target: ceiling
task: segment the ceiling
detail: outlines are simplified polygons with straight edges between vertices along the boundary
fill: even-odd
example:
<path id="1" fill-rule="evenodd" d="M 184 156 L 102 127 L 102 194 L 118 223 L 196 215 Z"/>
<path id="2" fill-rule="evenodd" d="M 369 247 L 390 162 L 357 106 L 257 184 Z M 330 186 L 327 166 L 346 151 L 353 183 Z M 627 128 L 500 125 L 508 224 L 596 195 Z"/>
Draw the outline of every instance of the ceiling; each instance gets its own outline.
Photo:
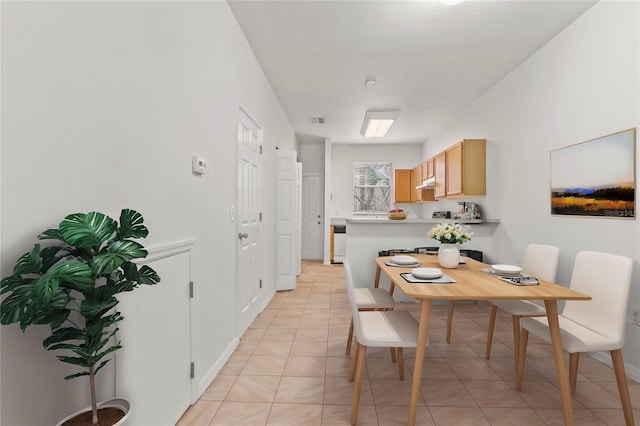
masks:
<path id="1" fill-rule="evenodd" d="M 280 101 L 301 143 L 318 143 L 329 137 L 334 143 L 422 143 L 451 120 L 471 103 L 560 32 L 596 2 L 592 1 L 468 1 L 450 7 L 439 1 L 239 1 L 228 0 L 230 7 Z M 366 110 L 400 110 L 400 116 L 385 138 L 367 139 L 359 134 Z M 366 78 L 375 78 L 376 84 L 372 87 L 364 86 Z M 324 124 L 313 123 L 312 118 L 324 118 Z"/>

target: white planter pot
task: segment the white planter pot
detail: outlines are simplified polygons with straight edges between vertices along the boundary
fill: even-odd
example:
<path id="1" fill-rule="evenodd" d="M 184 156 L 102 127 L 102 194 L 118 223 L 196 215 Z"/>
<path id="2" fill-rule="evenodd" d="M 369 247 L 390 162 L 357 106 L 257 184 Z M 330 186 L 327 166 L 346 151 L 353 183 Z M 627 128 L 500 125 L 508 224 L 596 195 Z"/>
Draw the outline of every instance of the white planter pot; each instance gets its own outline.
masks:
<path id="1" fill-rule="evenodd" d="M 438 260 L 441 267 L 450 269 L 457 268 L 459 263 L 460 257 L 460 253 L 457 245 L 453 244 L 448 244 L 444 243 L 439 247 L 438 254 Z"/>
<path id="2" fill-rule="evenodd" d="M 114 398 L 109 400 L 97 403 L 97 409 L 103 408 L 112 407 L 118 408 L 126 414 L 116 423 L 112 426 L 120 426 L 124 425 L 126 420 L 129 416 L 131 411 L 131 407 L 130 403 L 126 399 L 118 398 Z M 91 411 L 91 405 L 70 415 L 61 420 L 56 426 L 61 426 L 68 420 L 85 412 Z"/>

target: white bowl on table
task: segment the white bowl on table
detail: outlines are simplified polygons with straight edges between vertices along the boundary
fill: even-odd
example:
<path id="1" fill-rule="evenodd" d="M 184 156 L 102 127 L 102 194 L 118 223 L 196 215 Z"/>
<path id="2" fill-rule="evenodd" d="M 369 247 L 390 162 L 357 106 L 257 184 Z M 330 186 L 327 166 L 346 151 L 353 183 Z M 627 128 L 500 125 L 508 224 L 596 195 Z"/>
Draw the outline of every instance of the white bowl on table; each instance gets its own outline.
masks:
<path id="1" fill-rule="evenodd" d="M 399 265 L 414 265 L 418 263 L 418 261 L 415 257 L 411 256 L 402 255 L 392 256 L 391 260 L 394 264 Z"/>
<path id="2" fill-rule="evenodd" d="M 443 273 L 439 268 L 428 268 L 416 268 L 412 269 L 411 274 L 415 277 L 421 279 L 436 279 L 442 277 Z"/>
<path id="3" fill-rule="evenodd" d="M 491 265 L 492 273 L 499 275 L 517 275 L 522 272 L 522 268 L 514 265 L 496 264 Z"/>

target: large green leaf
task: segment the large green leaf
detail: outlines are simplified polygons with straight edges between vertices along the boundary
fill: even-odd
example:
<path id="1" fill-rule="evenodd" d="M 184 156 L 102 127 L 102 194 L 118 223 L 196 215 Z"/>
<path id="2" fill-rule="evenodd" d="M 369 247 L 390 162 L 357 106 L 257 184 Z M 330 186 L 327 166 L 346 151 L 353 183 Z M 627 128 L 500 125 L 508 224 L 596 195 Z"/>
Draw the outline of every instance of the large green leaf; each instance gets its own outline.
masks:
<path id="1" fill-rule="evenodd" d="M 57 292 L 59 287 L 60 279 L 55 276 L 47 274 L 33 282 L 36 297 L 43 306 L 49 303 Z"/>
<path id="2" fill-rule="evenodd" d="M 85 263 L 79 260 L 64 260 L 52 266 L 43 277 L 59 279 L 59 286 L 72 288 L 82 292 L 89 291 L 93 283 L 93 280 L 91 268 Z"/>
<path id="3" fill-rule="evenodd" d="M 45 231 L 38 235 L 38 239 L 43 240 L 53 239 L 63 241 L 63 237 L 60 233 L 59 229 L 53 228 L 54 229 L 49 229 Z"/>
<path id="4" fill-rule="evenodd" d="M 60 223 L 59 230 L 64 242 L 72 246 L 80 248 L 94 248 L 97 250 L 112 237 L 117 228 L 117 223 L 109 217 L 99 212 L 91 212 L 86 214 L 78 213 L 69 215 Z"/>
<path id="5" fill-rule="evenodd" d="M 105 313 L 113 307 L 117 305 L 118 301 L 114 296 L 106 300 L 82 300 L 80 307 L 80 312 L 82 316 L 86 318 L 89 317 L 99 316 Z"/>
<path id="6" fill-rule="evenodd" d="M 39 244 L 35 244 L 31 252 L 26 253 L 19 258 L 14 268 L 14 274 L 24 275 L 29 274 L 36 274 L 40 273 L 42 265 L 42 259 L 40 255 L 41 248 Z"/>
<path id="7" fill-rule="evenodd" d="M 22 321 L 27 308 L 31 302 L 33 297 L 33 285 L 26 285 L 15 288 L 0 304 L 0 323 L 5 325 L 20 322 Z"/>
<path id="8" fill-rule="evenodd" d="M 121 241 L 115 241 L 108 245 L 105 251 L 94 257 L 91 262 L 91 266 L 94 274 L 97 276 L 105 274 L 111 274 L 125 262 L 133 259 L 146 257 L 147 253 L 143 246 L 136 242 L 128 240 Z"/>
<path id="9" fill-rule="evenodd" d="M 11 275 L 4 278 L 0 281 L 0 295 L 10 291 L 14 291 L 17 287 L 25 285 L 30 285 L 35 280 L 32 278 L 24 278 L 19 275 Z"/>
<path id="10" fill-rule="evenodd" d="M 83 341 L 85 337 L 83 332 L 79 329 L 74 327 L 64 327 L 53 331 L 50 336 L 43 341 L 43 346 L 47 348 L 52 345 L 57 344 L 71 340 Z"/>
<path id="11" fill-rule="evenodd" d="M 143 265 L 138 272 L 138 282 L 141 284 L 151 285 L 156 284 L 161 281 L 161 280 L 157 273 L 150 267 L 146 265 Z"/>
<path id="12" fill-rule="evenodd" d="M 134 210 L 126 209 L 122 209 L 120 217 L 120 231 L 119 229 L 120 238 L 124 239 L 129 238 L 145 238 L 148 234 L 148 229 L 143 224 L 144 219 L 140 213 Z"/>

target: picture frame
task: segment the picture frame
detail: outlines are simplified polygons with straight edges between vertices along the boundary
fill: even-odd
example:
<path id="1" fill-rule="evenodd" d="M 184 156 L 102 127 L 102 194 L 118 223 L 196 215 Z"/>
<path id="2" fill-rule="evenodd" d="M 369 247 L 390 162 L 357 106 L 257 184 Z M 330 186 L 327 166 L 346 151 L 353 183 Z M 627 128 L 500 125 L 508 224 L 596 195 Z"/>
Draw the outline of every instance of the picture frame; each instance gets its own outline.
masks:
<path id="1" fill-rule="evenodd" d="M 627 219 L 636 219 L 635 199 L 636 173 L 635 162 L 636 128 L 631 128 L 551 151 L 550 156 L 550 191 L 551 201 L 550 205 L 551 215 Z"/>

